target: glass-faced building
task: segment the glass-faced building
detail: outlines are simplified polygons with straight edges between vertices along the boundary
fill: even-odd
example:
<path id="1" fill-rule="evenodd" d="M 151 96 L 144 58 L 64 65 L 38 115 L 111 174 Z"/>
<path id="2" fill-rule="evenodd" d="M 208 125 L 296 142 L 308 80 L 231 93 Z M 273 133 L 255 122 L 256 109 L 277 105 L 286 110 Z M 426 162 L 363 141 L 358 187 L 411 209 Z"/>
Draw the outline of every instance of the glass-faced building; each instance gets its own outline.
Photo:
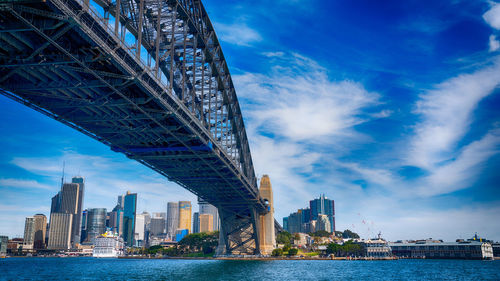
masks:
<path id="1" fill-rule="evenodd" d="M 127 192 L 124 199 L 123 222 L 123 238 L 126 246 L 131 247 L 134 245 L 135 221 L 136 213 L 137 198 L 137 194 L 133 193 Z"/>
<path id="2" fill-rule="evenodd" d="M 96 237 L 106 232 L 106 218 L 107 212 L 106 208 L 91 208 L 93 209 L 88 209 L 87 214 L 87 242 L 94 243 Z"/>

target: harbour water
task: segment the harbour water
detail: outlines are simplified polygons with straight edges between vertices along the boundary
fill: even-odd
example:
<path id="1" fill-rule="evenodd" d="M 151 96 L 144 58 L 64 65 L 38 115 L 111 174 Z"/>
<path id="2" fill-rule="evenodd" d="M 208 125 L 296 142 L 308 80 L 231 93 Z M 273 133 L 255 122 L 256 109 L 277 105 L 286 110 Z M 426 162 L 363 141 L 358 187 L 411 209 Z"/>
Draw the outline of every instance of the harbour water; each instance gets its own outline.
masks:
<path id="1" fill-rule="evenodd" d="M 404 260 L 382 261 L 339 261 L 323 260 L 299 261 L 287 260 L 255 261 L 215 260 L 135 259 L 60 258 L 37 258 L 9 258 L 0 260 L 0 280 L 500 280 L 500 260 L 492 261 L 466 260 Z"/>

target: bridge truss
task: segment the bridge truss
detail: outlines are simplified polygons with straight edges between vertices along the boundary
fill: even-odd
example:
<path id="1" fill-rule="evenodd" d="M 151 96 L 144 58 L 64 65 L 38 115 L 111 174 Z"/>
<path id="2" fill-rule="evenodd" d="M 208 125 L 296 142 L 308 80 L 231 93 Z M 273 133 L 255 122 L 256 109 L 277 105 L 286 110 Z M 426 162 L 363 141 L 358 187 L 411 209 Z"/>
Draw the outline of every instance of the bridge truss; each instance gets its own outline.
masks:
<path id="1" fill-rule="evenodd" d="M 95 0 L 0 0 L 0 93 L 53 118 L 107 145 L 112 149 L 140 162 L 194 193 L 217 207 L 221 218 L 221 239 L 224 243 L 224 252 L 228 254 L 259 254 L 257 217 L 267 211 L 264 200 L 260 198 L 243 120 L 231 77 L 214 29 L 200 0 Z"/>

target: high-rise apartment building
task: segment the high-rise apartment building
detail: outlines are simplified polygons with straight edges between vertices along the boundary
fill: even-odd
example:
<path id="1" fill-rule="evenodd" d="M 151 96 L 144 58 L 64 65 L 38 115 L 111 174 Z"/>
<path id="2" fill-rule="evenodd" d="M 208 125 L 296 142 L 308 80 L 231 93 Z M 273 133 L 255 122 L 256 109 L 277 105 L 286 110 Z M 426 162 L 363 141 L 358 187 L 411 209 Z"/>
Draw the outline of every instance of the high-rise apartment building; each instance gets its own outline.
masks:
<path id="1" fill-rule="evenodd" d="M 88 242 L 93 244 L 96 238 L 100 235 L 106 232 L 106 208 L 93 208 L 87 210 L 87 242 Z"/>
<path id="2" fill-rule="evenodd" d="M 47 249 L 58 250 L 65 250 L 70 249 L 71 245 L 71 241 L 72 221 L 73 215 L 66 213 L 52 213 L 50 219 L 50 224 L 48 245 Z"/>
<path id="3" fill-rule="evenodd" d="M 200 227 L 199 212 L 194 212 L 193 215 L 193 233 L 200 233 Z"/>
<path id="4" fill-rule="evenodd" d="M 78 198 L 76 206 L 76 212 L 74 216 L 73 222 L 72 233 L 72 241 L 74 247 L 76 243 L 80 243 L 81 239 L 81 231 L 80 231 L 82 224 L 83 206 L 84 202 L 85 188 L 85 181 L 83 177 L 77 176 L 72 178 L 72 182 L 73 184 L 77 184 L 79 185 L 78 194 Z"/>
<path id="5" fill-rule="evenodd" d="M 303 233 L 316 231 L 319 230 L 325 230 L 333 233 L 335 230 L 335 215 L 334 200 L 331 200 L 325 197 L 325 195 L 321 195 L 320 197 L 310 201 L 310 208 L 300 209 L 295 213 L 290 214 L 289 217 L 283 219 L 284 225 L 284 229 L 291 233 L 303 232 Z M 322 215 L 326 216 L 328 223 L 325 222 L 325 217 L 321 216 Z"/>
<path id="6" fill-rule="evenodd" d="M 45 241 L 46 235 L 47 219 L 45 215 L 41 214 L 36 214 L 34 217 L 34 249 L 41 250 L 39 249 L 44 249 L 46 248 Z"/>
<path id="7" fill-rule="evenodd" d="M 217 208 L 204 200 L 202 198 L 198 197 L 199 210 L 199 214 L 211 214 L 213 218 L 213 231 L 215 231 L 219 230 L 219 217 Z"/>
<path id="8" fill-rule="evenodd" d="M 318 215 L 320 214 L 327 215 L 330 223 L 330 229 L 326 231 L 328 231 L 333 233 L 335 230 L 335 217 L 334 200 L 330 200 L 323 194 L 318 198 L 310 201 L 310 205 L 311 215 L 310 220 L 318 220 Z"/>
<path id="9" fill-rule="evenodd" d="M 199 231 L 202 232 L 210 232 L 214 231 L 213 224 L 213 216 L 210 214 L 200 214 L 199 217 Z"/>
<path id="10" fill-rule="evenodd" d="M 191 202 L 189 201 L 179 201 L 179 222 L 178 229 L 187 229 L 189 234 L 190 231 L 191 233 L 191 222 L 192 212 L 191 214 L 192 209 Z"/>
<path id="11" fill-rule="evenodd" d="M 167 205 L 167 233 L 171 239 L 174 239 L 177 230 L 179 225 L 179 204 L 176 202 L 168 202 Z"/>
<path id="12" fill-rule="evenodd" d="M 26 217 L 25 222 L 24 236 L 23 249 L 26 250 L 32 250 L 34 247 L 35 224 L 35 218 L 33 217 Z"/>
<path id="13" fill-rule="evenodd" d="M 136 210 L 137 202 L 137 193 L 131 193 L 128 191 L 124 198 L 124 202 L 123 225 L 123 238 L 125 243 L 129 248 L 135 245 L 134 241 L 135 227 Z"/>

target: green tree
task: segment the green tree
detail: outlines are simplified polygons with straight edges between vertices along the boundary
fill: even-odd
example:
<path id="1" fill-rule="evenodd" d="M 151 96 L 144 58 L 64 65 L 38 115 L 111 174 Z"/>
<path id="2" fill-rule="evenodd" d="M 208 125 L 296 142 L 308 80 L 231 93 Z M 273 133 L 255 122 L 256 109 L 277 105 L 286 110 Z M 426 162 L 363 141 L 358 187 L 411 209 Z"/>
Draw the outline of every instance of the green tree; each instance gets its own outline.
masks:
<path id="1" fill-rule="evenodd" d="M 323 230 L 319 230 L 313 233 L 310 233 L 310 236 L 321 237 L 328 237 L 332 234 L 330 232 Z"/>
<path id="2" fill-rule="evenodd" d="M 281 248 L 277 248 L 272 251 L 272 256 L 282 256 L 283 254 L 283 250 Z"/>
<path id="3" fill-rule="evenodd" d="M 358 233 L 353 232 L 348 229 L 347 229 L 342 233 L 342 237 L 345 238 L 349 238 L 356 239 L 361 237 L 357 234 Z"/>
<path id="4" fill-rule="evenodd" d="M 288 251 L 288 255 L 290 256 L 294 256 L 297 255 L 298 251 L 298 249 L 296 248 L 292 248 Z"/>
<path id="5" fill-rule="evenodd" d="M 290 243 L 292 238 L 292 234 L 286 231 L 283 231 L 278 234 L 276 238 L 276 242 L 279 244 L 285 244 Z"/>

